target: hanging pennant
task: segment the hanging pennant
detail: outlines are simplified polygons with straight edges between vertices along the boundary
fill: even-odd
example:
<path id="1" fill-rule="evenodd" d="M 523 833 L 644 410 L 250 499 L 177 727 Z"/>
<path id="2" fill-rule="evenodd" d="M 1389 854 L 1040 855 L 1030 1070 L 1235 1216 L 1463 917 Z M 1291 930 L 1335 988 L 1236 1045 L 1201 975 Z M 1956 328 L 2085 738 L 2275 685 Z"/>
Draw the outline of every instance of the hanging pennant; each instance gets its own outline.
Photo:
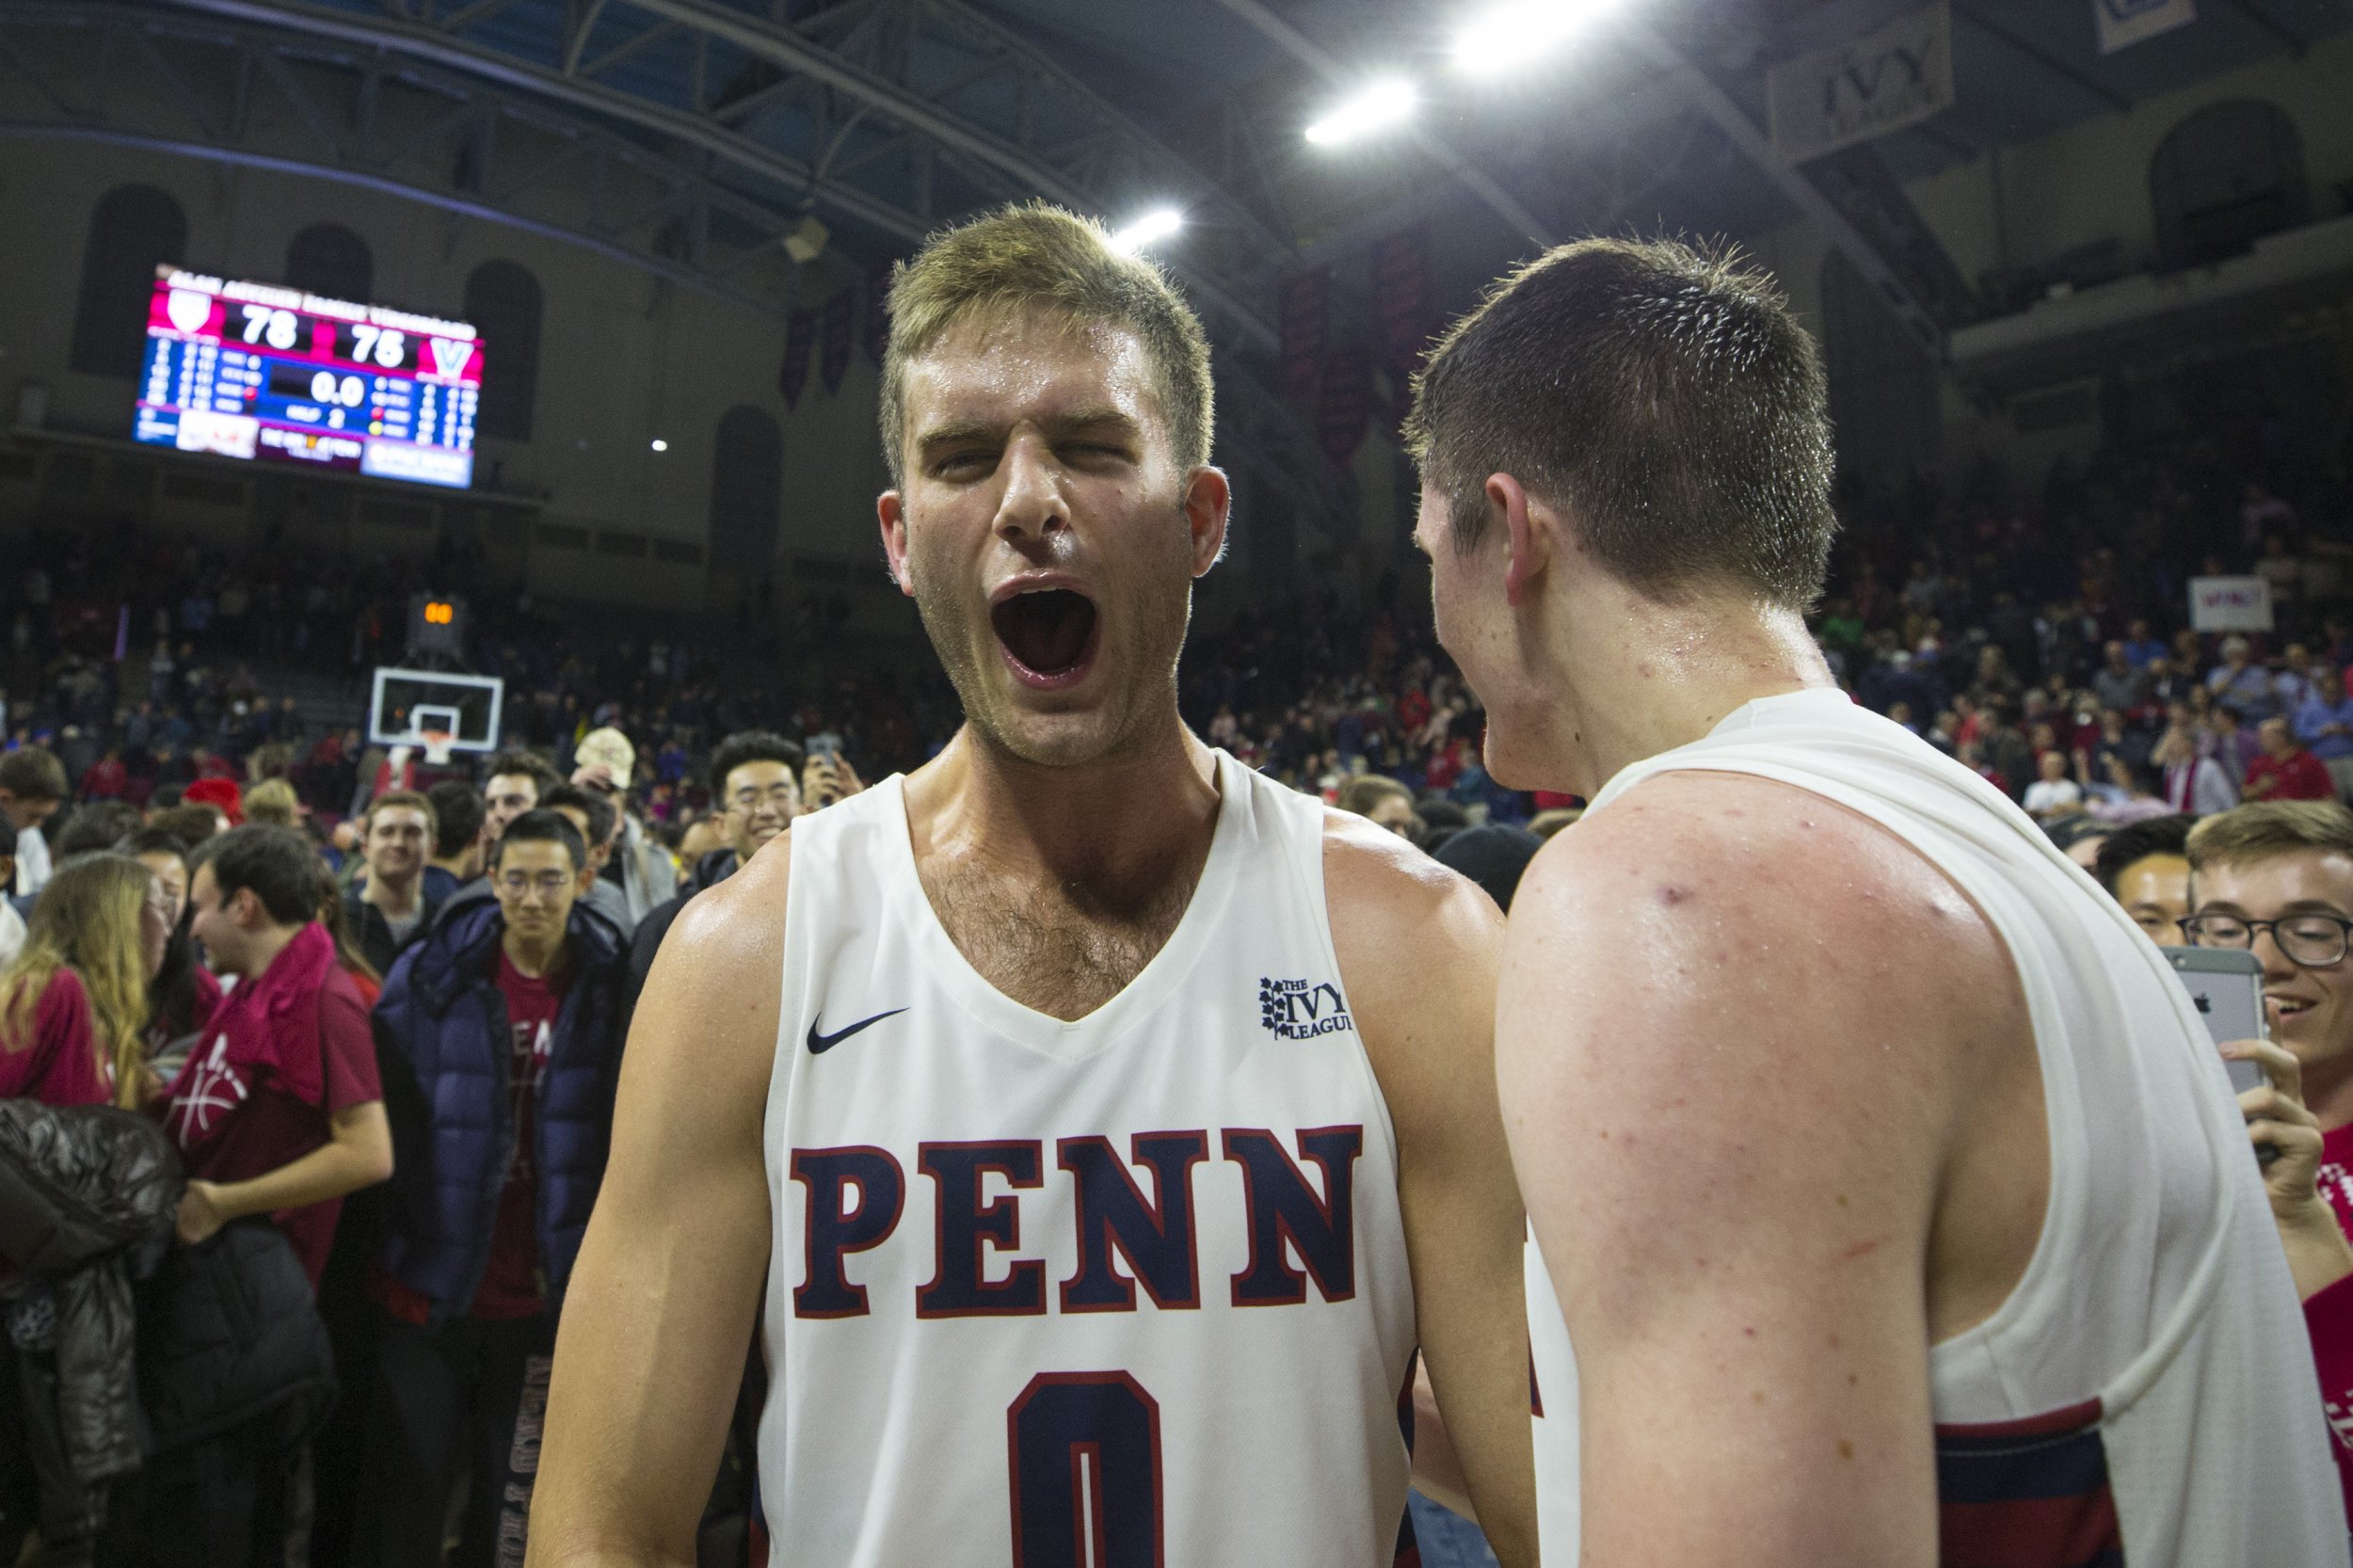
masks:
<path id="1" fill-rule="evenodd" d="M 1373 312 L 1380 335 L 1380 367 L 1392 380 L 1394 394 L 1402 402 L 1428 346 L 1431 339 L 1430 229 L 1425 223 L 1412 226 L 1380 241 L 1371 250 L 1370 264 Z"/>
<path id="2" fill-rule="evenodd" d="M 1332 272 L 1329 267 L 1316 267 L 1285 279 L 1279 288 L 1279 348 L 1282 392 L 1299 406 L 1311 402 L 1327 345 Z"/>
<path id="3" fill-rule="evenodd" d="M 871 361 L 879 366 L 883 361 L 888 344 L 888 301 L 894 264 L 888 260 L 870 267 L 865 287 L 865 328 L 866 349 Z"/>
<path id="4" fill-rule="evenodd" d="M 783 355 L 778 378 L 779 390 L 789 409 L 795 408 L 806 384 L 816 331 L 816 318 L 813 312 L 797 308 L 790 313 Z"/>
<path id="5" fill-rule="evenodd" d="M 1334 344 L 1324 360 L 1320 376 L 1319 438 L 1321 447 L 1335 463 L 1346 465 L 1361 445 L 1371 410 L 1372 396 L 1370 361 L 1361 344 L 1347 338 Z"/>
<path id="6" fill-rule="evenodd" d="M 821 372 L 825 391 L 831 395 L 839 391 L 848 367 L 854 343 L 854 311 L 856 290 L 845 286 L 828 299 L 824 306 L 821 340 Z"/>

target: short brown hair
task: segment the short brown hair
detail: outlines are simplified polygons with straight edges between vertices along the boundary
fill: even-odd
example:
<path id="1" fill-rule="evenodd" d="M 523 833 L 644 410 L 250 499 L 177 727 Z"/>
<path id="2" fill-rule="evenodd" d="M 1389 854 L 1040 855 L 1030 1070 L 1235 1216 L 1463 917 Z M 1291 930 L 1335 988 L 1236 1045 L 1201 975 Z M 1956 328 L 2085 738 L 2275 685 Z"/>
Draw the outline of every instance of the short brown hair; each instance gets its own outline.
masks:
<path id="1" fill-rule="evenodd" d="M 0 754 L 0 787 L 21 801 L 62 802 L 69 798 L 70 789 L 63 766 L 52 751 L 39 745 L 25 745 Z"/>
<path id="2" fill-rule="evenodd" d="M 374 816 L 385 808 L 408 808 L 420 812 L 424 819 L 427 840 L 434 840 L 438 833 L 438 814 L 430 799 L 424 793 L 408 791 L 393 791 L 376 797 L 370 802 L 362 818 L 362 831 L 372 831 Z"/>
<path id="3" fill-rule="evenodd" d="M 2255 862 L 2303 850 L 2340 853 L 2353 858 L 2353 811 L 2333 801 L 2266 801 L 2245 805 L 2203 818 L 2189 832 L 2185 850 L 2193 874 L 2216 864 Z"/>
<path id="4" fill-rule="evenodd" d="M 1639 590 L 1659 600 L 1726 588 L 1801 610 L 1818 598 L 1835 522 L 1830 504 L 1833 457 L 1823 372 L 1812 340 L 1768 277 L 1739 265 L 1737 256 L 1666 240 L 1590 239 L 1560 247 L 1505 278 L 1485 300 L 1445 332 L 1417 380 L 1404 437 L 1427 481 L 1447 498 L 1457 550 L 1475 552 L 1486 529 L 1485 478 L 1505 472 L 1543 500 L 1566 508 L 1603 566 Z"/>
<path id="5" fill-rule="evenodd" d="M 1001 320 L 1031 311 L 1056 312 L 1077 325 L 1112 325 L 1136 333 L 1151 364 L 1173 453 L 1187 469 L 1209 462 L 1213 424 L 1213 396 L 1208 344 L 1197 318 L 1162 270 L 1148 259 L 1116 251 L 1100 223 L 1042 201 L 1014 204 L 930 236 L 915 257 L 894 266 L 888 302 L 889 328 L 882 373 L 878 425 L 893 486 L 904 485 L 905 366 L 955 326 L 970 320 Z"/>
<path id="6" fill-rule="evenodd" d="M 1368 816 L 1383 800 L 1401 797 L 1411 805 L 1414 799 L 1412 791 L 1401 781 L 1387 776 L 1369 773 L 1347 777 L 1339 786 L 1336 803 L 1339 809 L 1360 816 Z"/>

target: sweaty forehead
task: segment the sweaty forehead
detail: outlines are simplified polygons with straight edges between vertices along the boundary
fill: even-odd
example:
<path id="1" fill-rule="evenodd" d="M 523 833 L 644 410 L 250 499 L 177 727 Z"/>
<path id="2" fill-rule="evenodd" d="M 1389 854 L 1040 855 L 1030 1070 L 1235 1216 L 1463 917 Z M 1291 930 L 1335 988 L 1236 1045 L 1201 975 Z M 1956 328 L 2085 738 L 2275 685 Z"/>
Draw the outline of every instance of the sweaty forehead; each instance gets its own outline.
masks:
<path id="1" fill-rule="evenodd" d="M 1112 409 L 1142 424 L 1160 411 L 1148 355 L 1135 331 L 1110 324 L 1079 322 L 1057 312 L 1035 311 L 960 322 L 906 362 L 904 400 L 907 439 L 920 440 L 932 430 L 954 425 L 1005 430 L 1023 419 L 1042 421 Z"/>

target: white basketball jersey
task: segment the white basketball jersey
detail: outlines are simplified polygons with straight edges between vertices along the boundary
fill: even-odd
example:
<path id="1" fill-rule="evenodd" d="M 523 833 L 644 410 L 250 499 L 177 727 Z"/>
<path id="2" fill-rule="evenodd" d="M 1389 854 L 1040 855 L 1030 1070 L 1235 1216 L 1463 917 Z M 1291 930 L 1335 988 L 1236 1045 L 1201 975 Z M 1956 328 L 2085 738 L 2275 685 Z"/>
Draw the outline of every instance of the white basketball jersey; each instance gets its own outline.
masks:
<path id="1" fill-rule="evenodd" d="M 1624 769 L 1593 801 L 1598 811 L 1658 773 L 1702 769 L 1755 774 L 1814 792 L 1870 818 L 1912 845 L 1985 912 L 2014 961 L 2035 1035 L 2051 1143 L 2050 1192 L 2041 1238 L 2022 1280 L 1993 1318 L 1929 1350 L 1944 1561 L 1977 1568 L 2211 1568 L 2222 1564 L 2345 1564 L 2346 1526 L 2302 1316 L 2225 1069 L 2185 991 L 2142 932 L 2005 796 L 1907 731 L 1830 689 L 1752 701 L 1698 742 Z M 1576 1362 L 1545 1261 L 1530 1240 L 1527 1286 L 1540 1416 L 1535 1430 L 1545 1568 L 1574 1568 L 1578 1548 Z"/>
<path id="2" fill-rule="evenodd" d="M 1417 1336 L 1390 1118 L 1349 1013 L 1323 904 L 1322 805 L 1263 778 L 1218 752 L 1215 837 L 1194 895 L 1168 943 L 1120 994 L 1083 1019 L 1065 1023 L 1009 1000 L 973 970 L 940 925 L 919 881 L 898 777 L 793 824 L 781 1027 L 764 1128 L 775 1219 L 763 1340 L 774 1382 L 760 1427 L 759 1473 L 776 1568 L 1306 1568 L 1387 1565 L 1398 1542 L 1408 1475 L 1399 1413 Z"/>

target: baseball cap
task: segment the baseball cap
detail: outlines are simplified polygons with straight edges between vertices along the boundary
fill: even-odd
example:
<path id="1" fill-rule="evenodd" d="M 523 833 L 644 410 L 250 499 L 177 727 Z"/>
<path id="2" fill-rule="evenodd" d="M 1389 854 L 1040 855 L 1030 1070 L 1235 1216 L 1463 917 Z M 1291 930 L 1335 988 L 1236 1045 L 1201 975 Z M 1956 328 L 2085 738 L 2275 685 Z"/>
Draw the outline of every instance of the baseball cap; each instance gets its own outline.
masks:
<path id="1" fill-rule="evenodd" d="M 582 738 L 575 749 L 575 765 L 584 767 L 603 764 L 609 769 L 616 788 L 627 790 L 633 776 L 635 754 L 633 745 L 619 729 L 608 726 L 592 730 Z"/>

